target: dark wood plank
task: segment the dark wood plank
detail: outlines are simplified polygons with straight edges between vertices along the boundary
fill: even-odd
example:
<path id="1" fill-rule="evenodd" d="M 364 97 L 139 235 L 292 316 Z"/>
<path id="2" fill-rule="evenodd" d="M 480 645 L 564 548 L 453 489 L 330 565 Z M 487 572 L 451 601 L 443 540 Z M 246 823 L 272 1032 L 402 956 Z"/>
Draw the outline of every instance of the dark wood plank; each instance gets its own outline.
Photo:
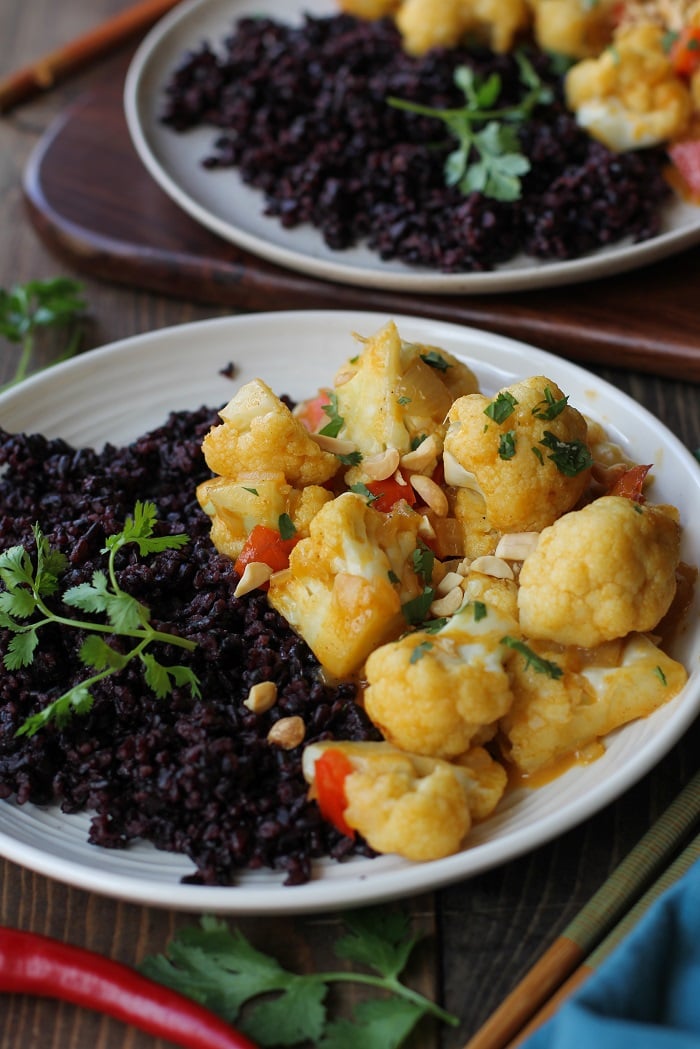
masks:
<path id="1" fill-rule="evenodd" d="M 25 173 L 24 190 L 31 218 L 47 244 L 73 266 L 91 276 L 160 293 L 243 310 L 305 308 L 361 308 L 410 313 L 472 325 L 528 341 L 564 357 L 588 363 L 621 367 L 693 381 L 700 381 L 700 326 L 697 315 L 696 290 L 700 267 L 700 247 L 657 264 L 611 278 L 566 287 L 503 295 L 445 296 L 396 293 L 327 282 L 281 268 L 240 250 L 202 227 L 172 203 L 151 178 L 132 147 L 122 112 L 121 85 L 111 80 L 83 97 L 51 126 L 34 151 Z"/>

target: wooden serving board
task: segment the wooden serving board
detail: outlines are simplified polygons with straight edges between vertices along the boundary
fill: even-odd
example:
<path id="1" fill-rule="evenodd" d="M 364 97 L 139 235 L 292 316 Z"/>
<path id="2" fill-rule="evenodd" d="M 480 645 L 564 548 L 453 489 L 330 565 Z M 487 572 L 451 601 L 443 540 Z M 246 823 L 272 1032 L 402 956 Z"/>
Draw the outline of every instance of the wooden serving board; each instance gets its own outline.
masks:
<path id="1" fill-rule="evenodd" d="M 232 245 L 202 227 L 172 203 L 147 172 L 133 149 L 122 111 L 121 83 L 111 82 L 82 97 L 50 127 L 34 151 L 25 171 L 24 191 L 31 218 L 45 243 L 76 269 L 90 276 L 208 304 L 245 311 L 314 308 L 364 309 L 420 315 L 480 327 L 528 342 L 567 358 L 595 365 L 626 368 L 693 382 L 700 381 L 700 248 L 690 249 L 670 259 L 616 277 L 558 288 L 498 295 L 444 296 L 399 293 L 327 282 L 275 266 Z"/>

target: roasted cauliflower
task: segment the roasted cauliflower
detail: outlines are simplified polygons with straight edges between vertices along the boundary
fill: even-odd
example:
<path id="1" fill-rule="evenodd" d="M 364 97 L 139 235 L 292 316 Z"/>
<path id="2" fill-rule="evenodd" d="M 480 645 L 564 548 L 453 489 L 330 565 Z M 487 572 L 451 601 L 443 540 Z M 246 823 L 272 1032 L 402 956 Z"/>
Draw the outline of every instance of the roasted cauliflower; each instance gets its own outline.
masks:
<path id="1" fill-rule="evenodd" d="M 325 751 L 340 751 L 349 759 L 351 768 L 343 783 L 345 798 L 344 819 L 349 827 L 359 832 L 376 851 L 384 853 L 396 853 L 410 860 L 420 862 L 442 858 L 457 851 L 475 819 L 485 819 L 498 804 L 506 785 L 506 771 L 482 749 L 477 747 L 460 765 L 403 752 L 386 743 L 356 743 L 331 742 L 312 744 L 304 749 L 303 770 L 314 797 L 316 763 Z"/>
<path id="2" fill-rule="evenodd" d="M 634 631 L 645 632 L 653 629 L 669 608 L 676 590 L 676 574 L 680 553 L 680 528 L 676 511 L 672 508 L 638 504 L 625 497 L 603 496 L 579 510 L 567 514 L 542 532 L 535 550 L 524 560 L 520 573 L 518 600 L 521 628 L 525 636 L 590 648 Z"/>
<path id="3" fill-rule="evenodd" d="M 464 471 L 463 487 L 470 486 L 482 494 L 487 525 L 500 532 L 540 530 L 576 504 L 587 487 L 592 459 L 586 440 L 587 424 L 580 412 L 571 406 L 557 385 L 545 376 L 534 376 L 502 389 L 491 399 L 479 393 L 456 399 L 448 415 L 448 429 L 444 444 L 445 454 Z"/>
<path id="4" fill-rule="evenodd" d="M 588 4 L 581 0 L 529 0 L 534 19 L 533 31 L 536 42 L 543 50 L 579 59 L 597 55 L 611 40 L 619 6 L 616 0 L 597 0 Z"/>
<path id="5" fill-rule="evenodd" d="M 588 58 L 574 66 L 567 74 L 565 83 L 567 104 L 575 112 L 578 123 L 612 150 L 623 151 L 649 147 L 680 137 L 689 125 L 693 110 L 693 103 L 688 84 L 675 74 L 665 43 L 665 32 L 661 26 L 647 22 L 622 28 L 615 34 L 612 46 L 594 58 Z"/>
<path id="6" fill-rule="evenodd" d="M 330 676 L 341 677 L 355 673 L 373 649 L 398 635 L 408 625 L 401 607 L 421 594 L 427 584 L 416 572 L 413 557 L 417 548 L 421 517 L 402 502 L 389 515 L 375 510 L 358 494 L 345 492 L 323 506 L 310 522 L 309 535 L 298 543 L 291 554 L 289 568 L 274 575 L 270 580 L 269 601 L 307 642 Z"/>
<path id="7" fill-rule="evenodd" d="M 512 699 L 509 680 L 505 667 L 509 652 L 500 642 L 503 637 L 518 632 L 517 623 L 480 602 L 466 604 L 435 633 L 419 629 L 372 652 L 365 665 L 367 684 L 364 696 L 365 710 L 387 740 L 401 749 L 420 754 L 448 758 L 464 753 L 481 730 L 495 723 L 508 709 Z"/>
<path id="8" fill-rule="evenodd" d="M 441 451 L 445 417 L 454 397 L 478 389 L 477 381 L 469 368 L 444 350 L 403 341 L 394 322 L 389 322 L 373 336 L 362 341 L 362 350 L 358 356 L 345 364 L 336 376 L 334 391 L 337 402 L 337 415 L 343 422 L 337 436 L 353 443 L 363 456 L 372 456 L 393 448 L 402 455 L 412 452 L 417 441 L 435 434 Z"/>
<path id="9" fill-rule="evenodd" d="M 510 665 L 514 702 L 501 722 L 507 758 L 523 773 L 531 775 L 568 756 L 596 757 L 602 737 L 632 720 L 647 716 L 678 693 L 685 683 L 687 674 L 683 666 L 662 651 L 645 635 L 632 633 L 623 641 L 611 642 L 586 652 L 578 647 L 563 650 L 540 643 L 536 644 L 536 656 L 550 667 L 558 668 L 560 675 L 543 673 L 540 664 L 518 657 Z"/>
<path id="10" fill-rule="evenodd" d="M 242 475 L 251 476 L 261 471 L 269 471 L 283 474 L 286 482 L 297 488 L 312 484 L 321 485 L 336 474 L 341 464 L 337 456 L 320 448 L 302 424 L 262 380 L 257 379 L 245 384 L 219 413 L 223 423 L 212 428 L 203 440 L 202 448 L 207 464 L 214 474 L 234 479 Z"/>
<path id="11" fill-rule="evenodd" d="M 526 0 L 414 0 L 404 0 L 396 15 L 396 23 L 402 34 L 404 47 L 409 53 L 421 54 L 435 47 L 453 47 L 460 43 L 467 33 L 473 35 L 497 52 L 505 52 L 512 47 L 518 34 L 530 24 L 530 14 Z"/>

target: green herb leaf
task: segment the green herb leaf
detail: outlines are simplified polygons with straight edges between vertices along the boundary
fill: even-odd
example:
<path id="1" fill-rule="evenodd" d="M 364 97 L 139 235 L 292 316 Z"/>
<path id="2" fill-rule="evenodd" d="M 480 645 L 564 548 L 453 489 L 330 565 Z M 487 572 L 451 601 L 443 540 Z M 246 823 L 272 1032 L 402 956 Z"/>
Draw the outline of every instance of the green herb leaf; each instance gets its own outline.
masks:
<path id="1" fill-rule="evenodd" d="M 0 595 L 0 625 L 13 633 L 3 660 L 5 667 L 10 670 L 31 664 L 35 658 L 41 628 L 49 623 L 88 632 L 79 652 L 80 661 L 95 672 L 25 721 L 18 731 L 18 735 L 31 735 L 54 719 L 61 726 L 71 714 L 87 712 L 92 704 L 91 687 L 137 657 L 143 663 L 145 680 L 158 696 L 169 695 L 174 685 L 188 685 L 195 696 L 199 694 L 197 678 L 187 666 L 162 666 L 146 648 L 156 641 L 193 651 L 195 643 L 179 636 L 156 630 L 151 626 L 149 610 L 119 586 L 114 559 L 123 546 L 132 543 L 144 554 L 182 546 L 189 539 L 185 535 L 153 536 L 157 510 L 154 504 L 137 502 L 133 516 L 127 519 L 121 532 L 108 538 L 103 552 L 108 554 L 107 571 L 95 570 L 90 582 L 68 588 L 63 595 L 63 605 L 85 613 L 105 616 L 108 622 L 71 618 L 53 609 L 46 601 L 58 591 L 60 576 L 68 565 L 63 553 L 52 549 L 37 523 L 33 529 L 36 551 L 35 563 L 26 548 L 15 546 L 0 554 L 0 580 L 6 589 Z M 134 646 L 124 653 L 104 640 L 109 633 L 134 640 Z"/>
<path id="2" fill-rule="evenodd" d="M 278 527 L 282 540 L 288 540 L 294 538 L 297 530 L 289 514 L 283 512 L 278 519 Z"/>
<path id="3" fill-rule="evenodd" d="M 563 675 L 563 670 L 559 665 L 551 661 L 546 660 L 538 656 L 528 645 L 521 641 L 510 636 L 501 637 L 501 643 L 523 655 L 526 660 L 526 665 L 531 666 L 534 671 L 542 674 L 553 679 L 560 679 Z"/>
<path id="4" fill-rule="evenodd" d="M 34 334 L 39 329 L 73 326 L 74 332 L 55 363 L 73 355 L 78 348 L 81 333 L 75 322 L 87 306 L 80 294 L 82 286 L 69 278 L 56 278 L 48 280 L 37 280 L 14 286 L 8 290 L 0 289 L 0 334 L 11 342 L 21 344 L 21 354 L 13 377 L 2 389 L 12 386 L 25 378 L 28 372 L 34 346 Z"/>
<path id="5" fill-rule="evenodd" d="M 370 505 L 379 499 L 379 495 L 372 493 L 366 484 L 360 482 L 350 486 L 350 490 L 366 499 L 367 503 Z"/>
<path id="6" fill-rule="evenodd" d="M 147 958 L 140 968 L 148 977 L 191 997 L 244 1031 L 261 1046 L 290 1046 L 306 1041 L 322 1049 L 391 1049 L 400 1045 L 422 1016 L 429 1014 L 455 1026 L 458 1020 L 399 980 L 416 942 L 405 916 L 379 908 L 354 912 L 343 918 L 349 932 L 338 940 L 335 946 L 337 956 L 363 967 L 363 971 L 350 970 L 296 974 L 283 968 L 274 958 L 256 949 L 238 929 L 231 930 L 215 917 L 203 916 L 198 927 L 182 927 L 169 943 L 165 954 Z M 328 1021 L 325 999 L 330 984 L 356 983 L 383 993 L 383 997 L 364 1000 L 355 1008 L 352 1020 Z"/>
<path id="7" fill-rule="evenodd" d="M 420 357 L 426 364 L 435 369 L 442 372 L 446 372 L 451 366 L 440 353 L 434 350 L 431 350 L 424 354 L 420 354 Z"/>
<path id="8" fill-rule="evenodd" d="M 339 414 L 337 393 L 329 390 L 329 403 L 323 405 L 323 412 L 328 415 L 330 422 L 318 432 L 322 435 L 336 438 L 344 425 L 344 418 Z"/>
<path id="9" fill-rule="evenodd" d="M 515 431 L 512 430 L 500 435 L 499 441 L 498 454 L 501 459 L 505 461 L 511 460 L 516 455 L 516 438 Z"/>
<path id="10" fill-rule="evenodd" d="M 444 176 L 447 185 L 456 186 L 465 194 L 480 192 L 492 199 L 509 202 L 520 198 L 522 191 L 521 177 L 530 170 L 530 160 L 520 151 L 520 143 L 511 124 L 527 119 L 536 106 L 550 103 L 553 97 L 551 89 L 545 85 L 524 53 L 516 50 L 515 57 L 519 67 L 519 75 L 526 92 L 519 104 L 495 108 L 503 86 L 497 73 L 480 80 L 468 66 L 458 67 L 454 74 L 455 82 L 465 96 L 466 106 L 453 109 L 440 109 L 392 97 L 387 100 L 392 107 L 441 120 L 458 144 L 445 159 Z"/>
<path id="11" fill-rule="evenodd" d="M 406 602 L 402 606 L 402 612 L 408 623 L 412 625 L 421 625 L 426 618 L 434 598 L 435 593 L 432 587 L 426 586 L 422 594 Z"/>
<path id="12" fill-rule="evenodd" d="M 489 403 L 484 410 L 484 414 L 499 424 L 505 421 L 513 412 L 518 402 L 516 398 L 508 391 L 503 391 L 498 393 L 495 399 Z"/>
<path id="13" fill-rule="evenodd" d="M 593 461 L 591 452 L 585 442 L 578 440 L 568 442 L 560 440 L 556 435 L 549 431 L 544 431 L 543 437 L 539 443 L 553 452 L 548 457 L 563 475 L 573 477 L 590 467 Z"/>
<path id="14" fill-rule="evenodd" d="M 568 395 L 556 400 L 550 387 L 545 387 L 543 400 L 536 405 L 532 410 L 532 415 L 540 419 L 550 421 L 558 416 L 566 407 L 568 403 Z"/>

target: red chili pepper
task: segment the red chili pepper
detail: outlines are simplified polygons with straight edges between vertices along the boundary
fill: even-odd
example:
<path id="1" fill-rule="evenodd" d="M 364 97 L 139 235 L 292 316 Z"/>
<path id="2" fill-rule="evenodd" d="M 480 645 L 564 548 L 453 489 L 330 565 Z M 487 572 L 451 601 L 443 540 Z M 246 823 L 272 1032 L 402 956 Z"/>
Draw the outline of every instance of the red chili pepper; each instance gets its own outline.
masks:
<path id="1" fill-rule="evenodd" d="M 299 536 L 294 536 L 288 539 L 283 539 L 279 531 L 266 525 L 259 524 L 252 529 L 234 565 L 235 571 L 241 576 L 246 565 L 251 562 L 261 562 L 268 565 L 273 571 L 281 571 L 289 566 L 289 554 L 299 540 Z"/>
<path id="2" fill-rule="evenodd" d="M 320 757 L 316 760 L 314 768 L 314 780 L 318 804 L 324 818 L 330 822 L 343 834 L 351 838 L 356 837 L 356 831 L 346 822 L 344 813 L 348 803 L 345 793 L 345 779 L 353 770 L 352 763 L 345 753 L 337 749 L 329 748 L 324 750 Z"/>
<path id="3" fill-rule="evenodd" d="M 393 476 L 382 480 L 368 482 L 366 486 L 375 498 L 371 505 L 375 509 L 388 513 L 399 500 L 403 499 L 412 507 L 416 501 L 416 495 L 411 485 L 407 483 L 401 485 Z"/>
<path id="4" fill-rule="evenodd" d="M 614 483 L 607 494 L 628 498 L 637 503 L 642 503 L 646 500 L 643 494 L 643 487 L 645 479 L 652 465 L 637 465 L 626 470 Z"/>
<path id="5" fill-rule="evenodd" d="M 61 1000 L 111 1016 L 156 1037 L 165 1039 L 186 1049 L 257 1049 L 253 1042 L 222 1019 L 192 1000 L 142 975 L 132 968 L 85 949 L 34 933 L 0 927 L 0 992 L 22 993 Z"/>

